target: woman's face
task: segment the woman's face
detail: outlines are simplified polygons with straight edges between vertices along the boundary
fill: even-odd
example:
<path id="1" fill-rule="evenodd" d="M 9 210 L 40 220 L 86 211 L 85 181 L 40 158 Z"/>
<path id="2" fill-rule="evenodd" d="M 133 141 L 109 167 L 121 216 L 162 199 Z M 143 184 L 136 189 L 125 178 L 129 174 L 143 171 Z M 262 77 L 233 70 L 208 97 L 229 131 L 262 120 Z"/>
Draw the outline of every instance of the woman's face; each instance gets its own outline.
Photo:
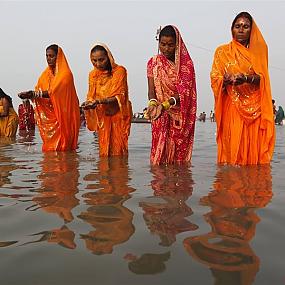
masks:
<path id="1" fill-rule="evenodd" d="M 91 61 L 93 65 L 93 66 L 102 71 L 107 70 L 108 65 L 109 61 L 109 59 L 106 53 L 106 52 L 99 50 L 96 51 L 91 53 Z"/>
<path id="2" fill-rule="evenodd" d="M 175 61 L 175 51 L 176 43 L 174 38 L 170 36 L 162 36 L 159 42 L 159 49 L 162 54 L 168 59 L 172 61 Z"/>
<path id="3" fill-rule="evenodd" d="M 46 59 L 49 67 L 54 68 L 56 67 L 56 62 L 57 56 L 54 50 L 52 49 L 48 49 L 46 52 Z"/>
<path id="4" fill-rule="evenodd" d="M 233 27 L 232 32 L 233 39 L 245 46 L 248 44 L 250 36 L 251 30 L 250 20 L 244 17 L 241 17 L 237 19 Z"/>

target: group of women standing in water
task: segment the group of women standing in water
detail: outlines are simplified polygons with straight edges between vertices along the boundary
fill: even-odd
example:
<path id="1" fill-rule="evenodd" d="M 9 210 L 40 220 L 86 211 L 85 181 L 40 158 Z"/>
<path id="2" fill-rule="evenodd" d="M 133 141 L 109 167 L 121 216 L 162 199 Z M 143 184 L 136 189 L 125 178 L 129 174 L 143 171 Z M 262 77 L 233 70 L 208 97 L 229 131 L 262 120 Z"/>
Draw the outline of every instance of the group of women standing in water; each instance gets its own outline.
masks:
<path id="1" fill-rule="evenodd" d="M 249 13 L 243 11 L 235 17 L 231 27 L 232 41 L 217 48 L 214 57 L 211 75 L 211 86 L 214 94 L 217 129 L 218 163 L 240 165 L 269 163 L 272 158 L 275 140 L 275 134 L 268 66 L 267 46 L 256 24 Z M 178 30 L 174 25 L 164 26 L 159 35 L 159 54 L 151 58 L 147 64 L 148 92 L 148 105 L 145 115 L 151 121 L 152 131 L 151 164 L 184 164 L 190 162 L 193 147 L 197 100 L 194 65 Z M 117 64 L 108 48 L 104 44 L 98 43 L 91 49 L 90 58 L 94 68 L 89 74 L 89 89 L 86 100 L 83 104 L 88 129 L 97 132 L 99 137 L 99 156 L 128 155 L 128 140 L 132 115 L 132 107 L 128 94 L 127 72 L 125 68 Z M 48 66 L 41 75 L 34 90 L 19 93 L 20 99 L 29 99 L 33 101 L 36 118 L 43 142 L 43 151 L 59 151 L 76 150 L 80 123 L 79 105 L 72 74 L 62 49 L 56 45 L 51 45 L 45 50 Z M 16 132 L 18 122 L 12 110 L 11 98 L 1 91 L 0 120 L 0 135 L 14 136 Z M 2 130 L 11 125 L 11 131 L 7 132 Z"/>

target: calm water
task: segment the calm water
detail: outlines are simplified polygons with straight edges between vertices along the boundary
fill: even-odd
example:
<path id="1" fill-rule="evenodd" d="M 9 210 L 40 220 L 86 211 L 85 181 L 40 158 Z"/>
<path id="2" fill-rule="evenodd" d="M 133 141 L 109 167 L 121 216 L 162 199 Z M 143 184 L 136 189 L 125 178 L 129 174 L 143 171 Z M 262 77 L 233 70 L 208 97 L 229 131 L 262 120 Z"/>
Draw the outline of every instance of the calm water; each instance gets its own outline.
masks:
<path id="1" fill-rule="evenodd" d="M 133 124 L 129 144 L 129 159 L 99 159 L 96 137 L 85 129 L 81 129 L 78 153 L 41 153 L 41 141 L 37 132 L 34 138 L 17 138 L 16 142 L 0 141 L 0 284 L 34 285 L 123 284 L 139 285 L 152 284 L 217 284 L 221 285 L 250 284 L 285 284 L 285 206 L 285 170 L 285 127 L 277 127 L 277 139 L 273 162 L 270 167 L 216 167 L 215 124 L 197 122 L 192 167 L 149 167 L 149 154 L 151 137 L 149 124 Z"/>

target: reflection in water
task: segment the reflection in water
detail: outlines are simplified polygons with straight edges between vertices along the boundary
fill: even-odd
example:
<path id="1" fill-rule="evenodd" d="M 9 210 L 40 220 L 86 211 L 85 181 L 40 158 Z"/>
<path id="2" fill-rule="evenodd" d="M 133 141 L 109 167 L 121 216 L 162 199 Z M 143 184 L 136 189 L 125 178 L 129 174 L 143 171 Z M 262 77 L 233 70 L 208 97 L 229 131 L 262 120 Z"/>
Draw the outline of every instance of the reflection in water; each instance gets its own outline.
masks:
<path id="1" fill-rule="evenodd" d="M 8 147 L 15 142 L 15 139 L 13 138 L 4 137 L 0 137 L 0 187 L 3 192 L 5 188 L 2 186 L 11 186 L 11 182 L 9 177 L 13 174 L 10 173 L 14 170 L 18 169 L 18 167 L 15 162 L 13 164 L 14 157 L 8 156 L 10 155 L 5 154 L 5 149 L 3 148 Z M 14 199 L 20 197 L 21 197 L 21 195 L 13 193 L 8 193 L 10 194 L 0 192 L 0 198 L 10 198 Z M 19 241 L 0 241 L 0 248 L 1 248 L 7 247 L 14 244 L 18 242 Z M 6 205 L 7 207 L 6 201 L 0 201 L 0 206 Z"/>
<path id="2" fill-rule="evenodd" d="M 41 180 L 41 187 L 37 194 L 32 200 L 35 204 L 27 208 L 27 210 L 34 211 L 40 209 L 48 213 L 56 214 L 67 223 L 71 222 L 74 218 L 72 214 L 72 209 L 78 205 L 79 201 L 75 196 L 78 191 L 78 180 L 79 176 L 78 167 L 78 155 L 74 152 L 48 152 L 43 154 L 44 157 L 41 163 L 42 171 L 38 178 Z M 58 244 L 68 248 L 75 248 L 74 240 L 75 234 L 65 226 L 64 226 L 59 229 L 54 229 L 35 234 L 32 235 L 35 236 L 41 235 L 40 239 L 34 242 L 46 241 Z"/>
<path id="3" fill-rule="evenodd" d="M 81 213 L 78 217 L 91 225 L 96 229 L 86 234 L 81 234 L 82 239 L 84 239 L 87 248 L 93 253 L 99 255 L 112 253 L 114 246 L 125 242 L 131 237 L 135 230 L 133 223 L 132 225 L 133 212 L 124 206 L 124 203 L 131 197 L 130 193 L 134 191 L 135 189 L 129 186 L 129 172 L 127 158 L 121 157 L 112 157 L 108 158 L 100 158 L 98 162 L 98 168 L 95 172 L 88 175 L 83 179 L 86 181 L 90 181 L 90 183 L 87 187 L 87 189 L 94 189 L 82 196 L 86 199 L 85 203 L 90 206 L 86 211 Z"/>
<path id="4" fill-rule="evenodd" d="M 19 134 L 20 138 L 18 140 L 19 143 L 29 143 L 34 141 L 35 137 L 35 130 L 19 130 Z"/>
<path id="5" fill-rule="evenodd" d="M 39 191 L 39 195 L 33 198 L 33 201 L 36 202 L 37 206 L 33 206 L 28 209 L 33 210 L 40 208 L 49 213 L 54 213 L 63 219 L 65 223 L 71 222 L 73 220 L 72 209 L 78 205 L 79 201 L 75 196 L 78 191 L 78 179 L 79 175 L 78 168 L 78 158 L 76 152 L 48 152 L 44 154 L 44 158 L 41 163 L 42 169 L 42 174 L 38 177 L 41 182 L 41 188 Z"/>
<path id="6" fill-rule="evenodd" d="M 154 197 L 148 197 L 149 201 L 139 202 L 144 212 L 143 216 L 149 230 L 160 237 L 160 245 L 165 246 L 169 246 L 176 241 L 176 235 L 183 232 L 196 230 L 198 226 L 190 222 L 186 217 L 192 216 L 193 212 L 186 202 L 193 192 L 193 185 L 192 174 L 187 166 L 175 166 L 172 165 L 168 166 L 153 166 L 151 170 L 153 174 L 153 179 L 151 183 L 152 188 L 154 191 Z"/>
<path id="7" fill-rule="evenodd" d="M 16 243 L 18 242 L 16 241 L 7 241 L 3 242 L 0 242 L 0 248 L 5 247 L 7 247 Z"/>
<path id="8" fill-rule="evenodd" d="M 139 258 L 133 255 L 129 254 L 125 256 L 125 260 L 130 260 L 128 267 L 130 271 L 136 274 L 154 274 L 163 272 L 166 268 L 165 263 L 170 257 L 170 252 L 168 251 L 169 252 L 158 254 L 148 253 L 144 254 L 141 256 Z"/>
<path id="9" fill-rule="evenodd" d="M 9 177 L 10 176 L 12 171 L 18 168 L 18 166 L 14 163 L 13 162 L 13 157 L 11 157 L 5 154 L 5 150 L 4 147 L 8 146 L 14 143 L 16 139 L 12 138 L 4 137 L 0 137 L 0 187 L 1 187 L 7 184 L 11 184 Z M 4 194 L 0 193 L 0 197 L 4 196 L 5 197 L 7 196 Z"/>
<path id="10" fill-rule="evenodd" d="M 192 215 L 193 212 L 186 202 L 193 192 L 193 185 L 192 174 L 187 166 L 180 166 L 172 165 L 166 166 L 152 166 L 151 171 L 153 174 L 153 180 L 150 182 L 155 195 L 147 198 L 138 204 L 144 211 L 143 217 L 150 232 L 159 236 L 161 246 L 171 246 L 176 240 L 176 235 L 183 232 L 196 230 L 198 226 L 192 223 L 186 218 Z M 128 266 L 129 270 L 136 274 L 154 274 L 163 272 L 166 268 L 165 262 L 170 259 L 171 254 L 169 251 L 164 253 L 146 253 L 138 257 L 129 252 L 124 258 L 124 259 L 129 261 Z"/>
<path id="11" fill-rule="evenodd" d="M 76 248 L 76 245 L 74 241 L 75 236 L 74 232 L 68 229 L 66 225 L 65 225 L 58 229 L 52 229 L 54 230 L 40 232 L 32 235 L 30 236 L 40 236 L 40 239 L 37 240 L 32 242 L 28 242 L 23 245 L 41 242 L 46 241 L 51 243 L 55 243 L 62 246 L 66 248 L 72 249 Z"/>
<path id="12" fill-rule="evenodd" d="M 256 225 L 260 220 L 254 210 L 257 208 L 265 207 L 270 201 L 272 197 L 272 185 L 271 170 L 269 165 L 260 165 L 262 166 L 226 167 L 220 167 L 216 175 L 216 180 L 213 185 L 214 190 L 201 199 L 201 204 L 210 207 L 211 211 L 205 215 L 206 222 L 210 224 L 212 231 L 207 234 L 188 238 L 184 240 L 184 245 L 186 249 L 193 258 L 209 267 L 217 284 L 235 284 L 244 285 L 252 284 L 259 269 L 259 259 L 250 247 L 249 241 L 254 237 Z"/>

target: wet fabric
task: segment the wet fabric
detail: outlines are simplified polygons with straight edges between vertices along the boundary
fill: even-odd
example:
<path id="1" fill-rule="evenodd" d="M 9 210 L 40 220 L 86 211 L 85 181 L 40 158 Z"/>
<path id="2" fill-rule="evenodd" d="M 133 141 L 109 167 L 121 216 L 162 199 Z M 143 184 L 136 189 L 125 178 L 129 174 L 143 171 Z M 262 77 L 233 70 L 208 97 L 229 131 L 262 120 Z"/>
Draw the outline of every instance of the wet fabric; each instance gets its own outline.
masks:
<path id="1" fill-rule="evenodd" d="M 242 45 L 233 39 L 229 44 L 222 45 L 216 49 L 211 74 L 211 84 L 215 100 L 215 112 L 217 127 L 217 136 L 218 152 L 217 159 L 218 163 L 236 165 L 259 164 L 269 163 L 272 157 L 275 143 L 275 130 L 273 116 L 271 91 L 268 70 L 268 56 L 267 45 L 254 21 L 253 20 L 250 39 L 250 43 L 248 48 Z M 261 77 L 259 86 L 247 83 L 239 85 L 229 85 L 223 89 L 223 76 L 226 72 L 234 74 L 241 73 L 250 75 L 257 74 Z"/>
<path id="2" fill-rule="evenodd" d="M 42 151 L 61 151 L 74 150 L 77 148 L 78 136 L 80 124 L 79 101 L 77 96 L 72 73 L 62 50 L 59 46 L 56 63 L 56 70 L 54 75 L 52 71 L 48 66 L 41 75 L 35 88 L 37 90 L 48 91 L 49 98 L 40 98 L 34 99 L 36 119 L 43 142 Z"/>
<path id="3" fill-rule="evenodd" d="M 95 109 L 85 110 L 86 123 L 89 130 L 97 132 L 99 137 L 99 152 L 100 156 L 128 155 L 128 139 L 130 131 L 132 112 L 132 107 L 128 95 L 127 72 L 124 67 L 116 64 L 111 53 L 106 45 L 102 44 L 98 44 L 106 49 L 112 68 L 111 74 L 107 71 L 102 71 L 96 68 L 93 69 L 89 74 L 89 90 L 87 96 L 87 101 L 91 101 L 107 99 L 113 97 L 117 98 L 117 103 L 111 104 L 99 104 Z"/>

